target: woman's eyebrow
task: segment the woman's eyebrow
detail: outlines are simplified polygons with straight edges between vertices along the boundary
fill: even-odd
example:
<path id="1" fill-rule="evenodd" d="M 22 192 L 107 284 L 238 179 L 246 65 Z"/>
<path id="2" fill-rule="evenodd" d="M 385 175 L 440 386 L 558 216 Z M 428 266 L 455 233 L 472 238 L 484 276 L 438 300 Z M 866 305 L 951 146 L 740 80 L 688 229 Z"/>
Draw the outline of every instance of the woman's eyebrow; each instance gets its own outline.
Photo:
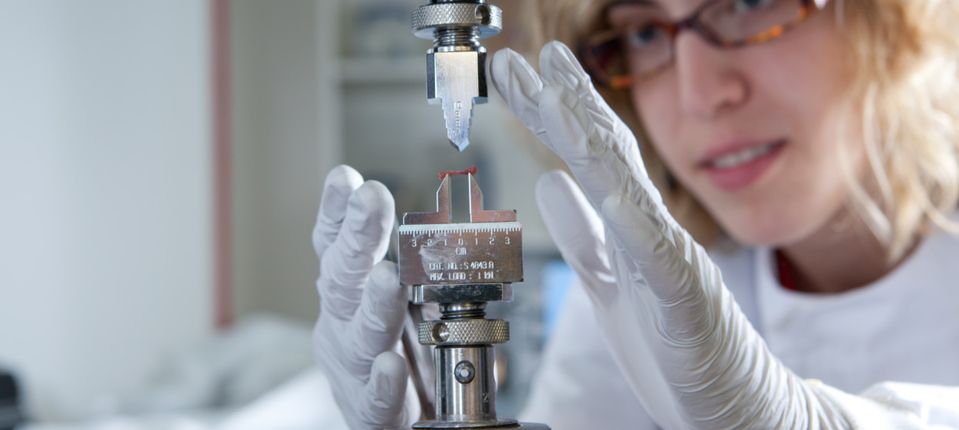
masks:
<path id="1" fill-rule="evenodd" d="M 631 8 L 639 7 L 646 9 L 661 9 L 661 6 L 658 0 L 614 0 L 604 5 L 604 10 L 608 13 L 613 10 L 621 7 L 627 10 L 632 10 Z"/>
<path id="2" fill-rule="evenodd" d="M 644 5 L 653 6 L 657 6 L 658 2 L 655 0 L 613 0 L 607 7 L 611 7 L 623 4 Z"/>
<path id="3" fill-rule="evenodd" d="M 647 7 L 652 7 L 657 8 L 661 7 L 658 0 L 613 0 L 605 5 L 604 9 L 608 11 L 617 7 L 623 6 L 624 7 L 634 6 Z"/>

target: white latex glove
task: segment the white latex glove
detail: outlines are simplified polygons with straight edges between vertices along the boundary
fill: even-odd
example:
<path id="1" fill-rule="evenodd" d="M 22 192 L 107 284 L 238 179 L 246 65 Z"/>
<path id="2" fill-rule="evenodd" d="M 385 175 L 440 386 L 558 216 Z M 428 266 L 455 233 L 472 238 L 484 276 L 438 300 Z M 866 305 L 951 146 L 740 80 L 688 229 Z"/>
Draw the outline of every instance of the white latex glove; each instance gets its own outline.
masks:
<path id="1" fill-rule="evenodd" d="M 397 343 L 407 307 L 407 296 L 399 281 L 396 265 L 382 260 L 386 253 L 394 219 L 394 200 L 384 185 L 374 181 L 364 182 L 360 174 L 348 166 L 338 166 L 328 173 L 313 234 L 314 248 L 320 260 L 320 274 L 317 284 L 321 308 L 314 334 L 315 355 L 330 381 L 337 404 L 351 429 L 390 429 L 409 428 L 408 420 L 414 413 L 406 409 L 412 402 L 404 402 L 408 373 L 404 359 L 392 350 Z"/>
<path id="2" fill-rule="evenodd" d="M 585 194 L 563 173 L 548 174 L 537 187 L 537 198 L 546 224 L 565 258 L 583 279 L 607 341 L 629 384 L 652 418 L 669 429 L 699 428 L 710 429 L 921 428 L 916 415 L 896 405 L 843 393 L 817 382 L 801 380 L 774 357 L 738 307 L 708 255 L 668 213 L 644 169 L 636 139 L 600 97 L 572 53 L 558 41 L 545 45 L 540 56 L 542 78 L 517 53 L 507 50 L 497 52 L 491 63 L 492 81 L 512 111 L 569 166 Z"/>

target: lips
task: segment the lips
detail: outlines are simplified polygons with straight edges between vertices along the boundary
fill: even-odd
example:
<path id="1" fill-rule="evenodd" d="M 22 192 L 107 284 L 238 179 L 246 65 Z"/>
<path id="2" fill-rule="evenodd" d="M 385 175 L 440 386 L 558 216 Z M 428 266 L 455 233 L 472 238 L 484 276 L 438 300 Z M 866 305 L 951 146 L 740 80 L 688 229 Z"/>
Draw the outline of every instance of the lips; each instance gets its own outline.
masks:
<path id="1" fill-rule="evenodd" d="M 778 157 L 787 143 L 785 139 L 759 143 L 754 142 L 725 145 L 709 153 L 698 165 L 702 169 L 706 172 L 713 184 L 719 188 L 728 191 L 734 191 L 742 189 L 757 181 L 769 168 Z"/>

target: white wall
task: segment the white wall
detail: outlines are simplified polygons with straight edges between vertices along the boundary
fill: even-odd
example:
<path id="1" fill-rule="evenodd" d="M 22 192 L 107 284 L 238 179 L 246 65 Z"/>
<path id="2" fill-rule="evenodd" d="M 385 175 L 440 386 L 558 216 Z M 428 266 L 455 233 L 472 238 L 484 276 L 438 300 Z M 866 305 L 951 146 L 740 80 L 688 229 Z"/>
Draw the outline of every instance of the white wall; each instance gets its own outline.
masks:
<path id="1" fill-rule="evenodd" d="M 212 331 L 212 245 L 208 2 L 193 0 L 135 1 L 127 0 L 0 0 L 0 223 L 0 365 L 13 366 L 24 378 L 35 417 L 60 418 L 82 415 L 105 395 L 130 389 L 162 355 L 197 341 Z"/>
<path id="2" fill-rule="evenodd" d="M 339 161 L 339 101 L 330 74 L 337 69 L 329 62 L 335 58 L 338 0 L 287 0 L 280 2 L 257 0 L 233 0 L 231 4 L 231 32 L 234 157 L 234 273 L 238 317 L 260 312 L 276 312 L 306 320 L 315 320 L 318 306 L 314 284 L 318 269 L 310 239 L 323 179 L 328 171 Z"/>

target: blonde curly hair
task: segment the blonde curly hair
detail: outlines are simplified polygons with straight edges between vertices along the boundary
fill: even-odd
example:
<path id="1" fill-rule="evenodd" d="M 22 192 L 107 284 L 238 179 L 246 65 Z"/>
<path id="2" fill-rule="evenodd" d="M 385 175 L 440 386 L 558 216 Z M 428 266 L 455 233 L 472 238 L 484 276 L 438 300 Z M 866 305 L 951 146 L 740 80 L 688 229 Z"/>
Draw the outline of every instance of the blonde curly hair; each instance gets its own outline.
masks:
<path id="1" fill-rule="evenodd" d="M 959 0 L 834 0 L 835 14 L 853 63 L 855 79 L 849 87 L 849 95 L 859 105 L 860 123 L 850 121 L 850 127 L 862 127 L 868 168 L 865 176 L 854 171 L 849 155 L 837 152 L 846 165 L 845 174 L 851 197 L 849 204 L 881 242 L 887 246 L 890 260 L 898 259 L 909 249 L 918 235 L 926 234 L 933 225 L 958 233 L 957 223 L 949 218 L 959 205 L 959 24 Z M 700 242 L 708 245 L 723 234 L 715 220 L 682 184 L 674 179 L 646 137 L 628 91 L 615 91 L 599 88 L 605 99 L 638 136 L 648 172 L 663 193 L 671 212 Z M 559 40 L 576 49 L 590 36 L 607 29 L 605 10 L 610 0 L 542 0 L 528 4 L 535 16 L 543 17 L 535 31 L 541 36 L 533 42 L 536 47 L 551 39 Z"/>

